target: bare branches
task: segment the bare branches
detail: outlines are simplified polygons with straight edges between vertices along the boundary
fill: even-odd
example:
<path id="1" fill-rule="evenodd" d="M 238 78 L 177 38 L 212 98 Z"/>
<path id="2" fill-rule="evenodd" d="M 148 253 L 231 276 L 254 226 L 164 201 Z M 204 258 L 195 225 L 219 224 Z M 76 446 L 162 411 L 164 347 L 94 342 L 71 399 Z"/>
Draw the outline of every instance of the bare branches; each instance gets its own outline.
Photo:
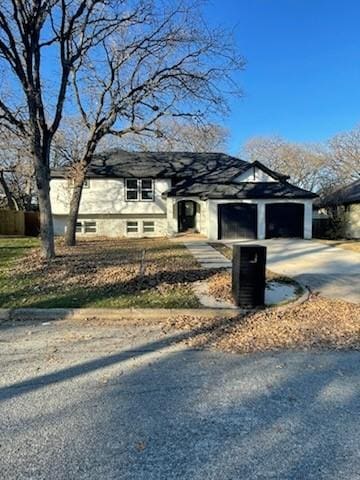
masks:
<path id="1" fill-rule="evenodd" d="M 53 231 L 49 190 L 49 167 L 51 144 L 60 124 L 66 102 L 70 73 L 78 67 L 87 55 L 116 31 L 131 22 L 139 16 L 143 16 L 146 9 L 141 0 L 134 2 L 134 8 L 129 8 L 129 2 L 120 0 L 2 0 L 0 8 L 0 69 L 11 77 L 10 83 L 21 87 L 16 96 L 22 106 L 25 99 L 27 110 L 27 115 L 25 120 L 16 114 L 18 107 L 4 100 L 3 90 L 0 94 L 0 123 L 10 131 L 19 131 L 22 135 L 27 134 L 32 155 L 39 200 L 43 254 L 50 259 L 54 254 Z M 49 68 L 53 68 L 55 72 L 51 81 L 46 73 Z"/>
<path id="2" fill-rule="evenodd" d="M 187 118 L 183 115 L 179 118 L 173 115 L 169 118 L 165 116 L 145 131 L 141 131 L 141 135 L 137 134 L 129 134 L 122 138 L 121 147 L 127 150 L 150 151 L 176 151 L 199 152 L 223 152 L 227 151 L 229 134 L 228 130 L 221 126 L 216 124 L 199 122 L 195 122 L 192 116 Z"/>
<path id="3" fill-rule="evenodd" d="M 97 47 L 84 54 L 72 74 L 74 98 L 84 123 L 89 131 L 89 153 L 107 133 L 121 137 L 128 134 L 136 134 L 159 131 L 159 121 L 162 117 L 193 118 L 199 120 L 209 113 L 224 113 L 227 108 L 227 99 L 224 90 L 227 83 L 239 96 L 240 88 L 235 89 L 231 73 L 243 67 L 244 61 L 237 55 L 232 39 L 224 32 L 209 30 L 202 21 L 199 13 L 191 4 L 182 3 L 173 3 L 165 9 L 158 9 L 156 5 L 143 8 L 141 2 L 135 14 L 129 15 L 117 30 L 109 37 L 98 43 Z"/>
<path id="4" fill-rule="evenodd" d="M 18 104 L 8 103 L 0 91 L 0 123 L 12 130 L 28 136 L 38 189 L 42 223 L 42 237 L 48 239 L 47 256 L 52 256 L 52 229 L 49 190 L 49 165 L 52 142 L 60 126 L 64 110 L 73 111 L 73 103 L 77 105 L 88 135 L 83 152 L 82 163 L 84 170 L 99 141 L 107 134 L 114 133 L 120 136 L 130 132 L 152 132 L 160 119 L 168 116 L 201 118 L 209 113 L 224 114 L 227 110 L 227 93 L 241 94 L 233 76 L 234 71 L 243 68 L 243 60 L 237 54 L 234 41 L 225 31 L 209 29 L 202 19 L 200 11 L 192 0 L 173 0 L 169 2 L 134 0 L 2 0 L 0 8 L 0 66 L 11 79 L 10 84 L 20 87 L 21 93 L 17 92 Z M 26 103 L 26 118 L 17 114 L 19 105 Z M 70 79 L 73 86 L 69 92 Z"/>
<path id="5" fill-rule="evenodd" d="M 319 190 L 327 179 L 328 159 L 324 148 L 317 145 L 305 145 L 293 143 L 285 140 L 279 137 L 257 137 L 249 140 L 245 146 L 245 157 L 251 161 L 260 161 L 272 169 L 279 172 L 291 176 L 290 181 L 304 189 L 315 191 Z"/>
<path id="6" fill-rule="evenodd" d="M 34 179 L 34 173 L 32 165 L 30 152 L 28 148 L 27 137 L 20 137 L 17 132 L 13 132 L 8 129 L 0 129 L 0 184 L 5 195 L 8 208 L 15 209 L 20 209 L 27 210 L 31 208 L 32 201 L 34 198 L 34 190 L 35 186 Z"/>
<path id="7" fill-rule="evenodd" d="M 301 187 L 321 192 L 328 192 L 350 183 L 360 178 L 360 126 L 352 130 L 336 135 L 326 142 L 319 145 L 299 144 L 287 141 L 279 137 L 259 137 L 251 139 L 246 143 L 244 153 L 248 159 L 263 162 L 271 168 L 290 175 L 293 182 Z"/>
<path id="8" fill-rule="evenodd" d="M 329 144 L 329 159 L 332 170 L 336 176 L 338 185 L 350 183 L 360 178 L 360 125 L 351 130 L 337 135 L 330 139 Z"/>

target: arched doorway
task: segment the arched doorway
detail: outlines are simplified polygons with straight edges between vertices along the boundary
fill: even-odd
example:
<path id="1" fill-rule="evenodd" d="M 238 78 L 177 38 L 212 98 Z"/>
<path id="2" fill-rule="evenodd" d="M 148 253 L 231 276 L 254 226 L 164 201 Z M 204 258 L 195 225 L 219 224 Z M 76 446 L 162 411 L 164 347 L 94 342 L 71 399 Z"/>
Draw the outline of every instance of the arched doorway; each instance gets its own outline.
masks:
<path id="1" fill-rule="evenodd" d="M 197 203 L 192 200 L 182 200 L 178 202 L 178 231 L 183 232 L 196 229 L 196 219 Z"/>

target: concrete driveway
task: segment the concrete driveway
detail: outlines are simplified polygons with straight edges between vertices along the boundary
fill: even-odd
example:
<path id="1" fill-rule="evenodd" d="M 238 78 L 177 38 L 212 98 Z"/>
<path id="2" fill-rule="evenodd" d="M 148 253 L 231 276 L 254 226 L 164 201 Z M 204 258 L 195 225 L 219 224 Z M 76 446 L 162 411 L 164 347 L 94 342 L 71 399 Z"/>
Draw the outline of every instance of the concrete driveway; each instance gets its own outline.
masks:
<path id="1" fill-rule="evenodd" d="M 160 326 L 106 324 L 59 321 L 43 325 L 15 324 L 0 327 L 0 471 L 2 480 L 62 480 L 66 479 L 87 480 L 176 480 L 265 480 L 356 480 L 360 473 L 359 382 L 360 352 L 286 353 L 239 356 L 210 351 L 191 351 L 178 341 L 180 333 L 175 331 L 164 334 Z"/>
<path id="2" fill-rule="evenodd" d="M 261 241 L 257 240 L 249 241 L 228 241 L 222 242 L 232 245 L 236 243 L 242 244 L 253 243 L 267 246 L 268 268 L 275 272 L 293 277 L 314 291 L 319 291 L 325 296 L 332 298 L 337 298 L 356 303 L 360 303 L 360 254 L 352 251 L 334 247 L 318 242 L 310 240 L 275 239 Z"/>

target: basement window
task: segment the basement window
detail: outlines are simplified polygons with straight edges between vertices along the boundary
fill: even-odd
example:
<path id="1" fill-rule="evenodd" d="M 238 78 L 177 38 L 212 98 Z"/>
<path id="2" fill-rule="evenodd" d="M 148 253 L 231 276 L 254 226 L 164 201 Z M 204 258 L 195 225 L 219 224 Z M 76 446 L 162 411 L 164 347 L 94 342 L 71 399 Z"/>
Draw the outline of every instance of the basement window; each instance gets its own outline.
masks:
<path id="1" fill-rule="evenodd" d="M 92 221 L 86 221 L 84 222 L 85 228 L 85 233 L 96 233 L 97 229 L 96 228 L 96 222 Z"/>
<path id="2" fill-rule="evenodd" d="M 154 233 L 155 231 L 155 225 L 154 221 L 144 221 L 143 224 L 143 233 Z"/>
<path id="3" fill-rule="evenodd" d="M 76 233 L 81 233 L 82 231 L 82 224 L 81 222 L 77 222 L 76 225 Z"/>
<path id="4" fill-rule="evenodd" d="M 136 221 L 127 221 L 126 224 L 126 229 L 127 233 L 138 233 L 138 222 Z"/>

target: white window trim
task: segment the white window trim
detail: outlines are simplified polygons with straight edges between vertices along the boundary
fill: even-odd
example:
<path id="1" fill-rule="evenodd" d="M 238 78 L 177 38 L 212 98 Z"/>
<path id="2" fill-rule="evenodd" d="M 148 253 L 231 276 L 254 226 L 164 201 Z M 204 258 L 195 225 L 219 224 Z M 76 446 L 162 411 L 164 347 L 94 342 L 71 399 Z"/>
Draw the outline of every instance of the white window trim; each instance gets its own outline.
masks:
<path id="1" fill-rule="evenodd" d="M 97 234 L 98 232 L 98 225 L 96 221 L 97 220 L 86 220 L 82 219 L 77 221 L 76 224 L 76 233 L 82 235 L 86 235 Z M 86 223 L 91 223 L 95 224 L 95 231 L 90 232 L 86 232 Z M 67 228 L 65 225 L 65 233 L 67 229 Z M 79 227 L 80 229 L 81 230 L 77 230 Z"/>
<path id="2" fill-rule="evenodd" d="M 84 233 L 87 234 L 92 234 L 97 233 L 97 222 L 93 220 L 84 220 L 83 225 Z M 93 231 L 86 231 L 87 226 L 89 228 L 95 228 L 95 230 Z M 91 224 L 91 227 L 89 227 L 89 224 Z"/>
<path id="3" fill-rule="evenodd" d="M 138 234 L 139 232 L 139 221 L 135 220 L 129 220 L 127 221 L 126 222 L 126 233 L 127 235 L 132 234 Z M 129 224 L 131 223 L 136 224 L 136 226 L 134 225 L 130 226 Z M 129 230 L 130 227 L 130 229 L 135 229 L 136 227 L 136 230 Z"/>
<path id="4" fill-rule="evenodd" d="M 156 229 L 155 221 L 153 220 L 144 220 L 142 223 L 142 228 L 143 234 L 151 233 L 155 233 Z M 149 228 L 149 226 L 145 227 L 145 223 L 152 224 L 152 226 L 150 226 L 151 230 L 146 230 L 144 229 Z"/>
<path id="5" fill-rule="evenodd" d="M 154 220 L 126 220 L 125 225 L 125 231 L 127 236 L 138 235 L 145 235 L 152 234 L 156 233 L 156 221 Z M 150 231 L 146 231 L 145 229 L 150 227 L 145 227 L 146 222 L 147 223 L 152 224 L 152 230 Z M 136 227 L 135 226 L 129 227 L 135 229 L 136 228 L 136 232 L 135 230 L 130 230 L 129 232 L 129 228 L 128 224 L 131 223 L 137 223 Z"/>
<path id="6" fill-rule="evenodd" d="M 143 178 L 135 178 L 127 177 L 129 178 L 125 178 L 125 185 L 124 183 L 125 190 L 125 201 L 128 202 L 153 202 L 155 198 L 155 192 L 154 183 L 155 185 L 154 179 L 145 177 Z M 137 189 L 133 188 L 129 189 L 127 187 L 127 182 L 128 180 L 132 180 L 137 182 Z M 135 199 L 128 199 L 127 196 L 127 192 L 129 191 L 136 191 L 137 193 L 137 198 Z M 146 180 L 151 181 L 151 189 L 143 189 L 142 186 L 142 181 L 143 181 Z M 150 192 L 151 190 L 152 198 L 150 199 L 143 199 L 142 196 L 142 191 L 146 191 Z"/>

